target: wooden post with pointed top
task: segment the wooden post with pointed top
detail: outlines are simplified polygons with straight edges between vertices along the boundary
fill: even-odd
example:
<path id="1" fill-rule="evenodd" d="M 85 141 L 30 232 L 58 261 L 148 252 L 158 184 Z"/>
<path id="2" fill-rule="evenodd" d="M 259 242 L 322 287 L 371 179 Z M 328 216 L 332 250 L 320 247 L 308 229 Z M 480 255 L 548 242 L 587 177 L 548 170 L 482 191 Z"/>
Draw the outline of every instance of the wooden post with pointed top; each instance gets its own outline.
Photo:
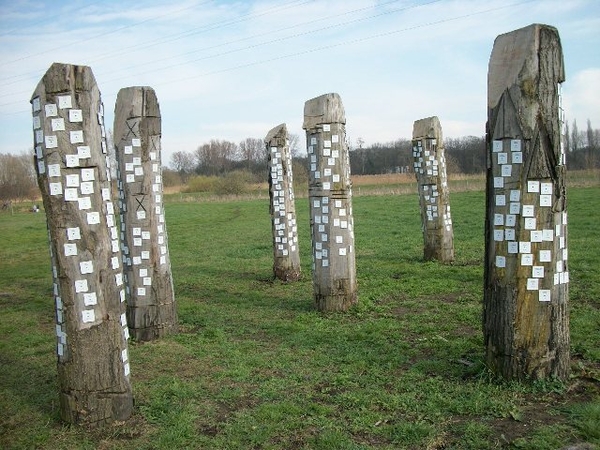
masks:
<path id="1" fill-rule="evenodd" d="M 60 411 L 62 419 L 68 422 L 95 426 L 126 419 L 132 414 L 133 401 L 129 375 L 128 336 L 124 305 L 125 293 L 120 249 L 112 199 L 103 117 L 103 108 L 95 79 L 89 67 L 54 63 L 42 78 L 32 97 L 36 171 L 45 209 L 49 234 L 55 297 Z"/>
<path id="2" fill-rule="evenodd" d="M 118 165 L 119 206 L 121 213 L 121 232 L 128 292 L 127 317 L 131 335 L 137 340 L 149 341 L 178 331 L 178 321 L 168 248 L 167 234 L 162 197 L 161 154 L 161 115 L 155 91 L 149 87 L 130 87 L 119 90 L 115 107 L 114 130 L 114 140 Z"/>
<path id="3" fill-rule="evenodd" d="M 415 121 L 413 127 L 413 149 L 414 167 L 419 195 L 424 243 L 424 260 L 436 260 L 446 264 L 454 261 L 453 229 L 450 208 L 446 168 L 446 163 L 441 126 L 438 118 L 434 116 Z"/>
<path id="4" fill-rule="evenodd" d="M 305 103 L 303 127 L 306 131 L 306 135 L 309 164 L 309 194 L 313 259 L 313 285 L 315 301 L 318 311 L 345 311 L 357 302 L 357 293 L 352 202 L 349 155 L 345 129 L 345 113 L 339 94 L 332 93 L 311 99 Z"/>
<path id="5" fill-rule="evenodd" d="M 296 217 L 293 184 L 292 161 L 289 146 L 287 128 L 285 124 L 281 124 L 270 130 L 265 139 L 269 163 L 269 183 L 270 205 L 273 238 L 274 260 L 273 271 L 275 277 L 283 281 L 296 281 L 300 278 L 301 272 Z"/>
<path id="6" fill-rule="evenodd" d="M 567 215 L 564 155 L 561 143 L 561 115 L 559 88 L 564 79 L 563 57 L 558 31 L 550 26 L 535 24 L 497 37 L 489 60 L 487 144 L 488 156 L 485 237 L 486 242 L 483 325 L 487 364 L 493 371 L 507 379 L 541 379 L 554 377 L 565 380 L 569 373 L 569 346 L 567 234 Z"/>

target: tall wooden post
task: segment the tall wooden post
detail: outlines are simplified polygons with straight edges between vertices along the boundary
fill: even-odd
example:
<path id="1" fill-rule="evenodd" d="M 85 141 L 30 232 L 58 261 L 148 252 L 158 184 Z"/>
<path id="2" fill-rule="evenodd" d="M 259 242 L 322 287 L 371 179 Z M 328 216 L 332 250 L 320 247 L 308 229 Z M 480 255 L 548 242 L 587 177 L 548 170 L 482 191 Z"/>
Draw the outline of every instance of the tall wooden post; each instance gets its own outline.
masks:
<path id="1" fill-rule="evenodd" d="M 437 260 L 444 263 L 448 263 L 454 261 L 453 228 L 450 209 L 445 153 L 443 144 L 442 129 L 438 118 L 436 116 L 414 121 L 412 137 L 414 167 L 419 195 L 424 243 L 424 260 Z"/>
<path id="2" fill-rule="evenodd" d="M 276 278 L 285 281 L 296 281 L 300 278 L 301 272 L 295 206 L 293 184 L 292 161 L 289 146 L 287 128 L 284 123 L 273 128 L 267 135 L 265 139 L 269 162 L 269 180 L 270 208 L 272 224 L 274 257 L 273 273 Z"/>
<path id="3" fill-rule="evenodd" d="M 569 373 L 569 346 L 567 234 L 567 213 L 565 179 L 565 157 L 561 142 L 561 110 L 559 102 L 559 85 L 564 79 L 563 57 L 558 31 L 553 27 L 535 24 L 497 37 L 489 60 L 487 141 L 488 151 L 486 223 L 485 231 L 486 249 L 483 326 L 488 366 L 506 379 L 540 379 L 550 377 L 566 379 Z"/>
<path id="4" fill-rule="evenodd" d="M 305 103 L 303 127 L 306 131 L 307 148 L 309 161 L 309 194 L 313 259 L 313 284 L 315 301 L 318 311 L 344 311 L 357 302 L 357 295 L 352 202 L 349 155 L 345 129 L 345 113 L 339 94 L 331 93 L 309 100 Z"/>
<path id="5" fill-rule="evenodd" d="M 130 332 L 135 339 L 142 341 L 152 340 L 178 331 L 178 321 L 168 248 L 167 234 L 162 197 L 161 154 L 161 119 L 159 106 L 154 90 L 149 87 L 129 87 L 119 90 L 115 107 L 114 140 L 118 164 L 119 207 L 121 214 L 121 232 L 128 293 L 127 316 Z"/>
<path id="6" fill-rule="evenodd" d="M 118 233 L 111 194 L 111 184 L 103 120 L 103 107 L 95 79 L 89 67 L 54 63 L 38 84 L 32 98 L 35 162 L 48 224 L 56 310 L 56 322 L 60 415 L 66 422 L 93 425 L 99 425 L 129 418 L 133 408 L 127 340 L 128 334 L 125 312 L 125 290 Z"/>

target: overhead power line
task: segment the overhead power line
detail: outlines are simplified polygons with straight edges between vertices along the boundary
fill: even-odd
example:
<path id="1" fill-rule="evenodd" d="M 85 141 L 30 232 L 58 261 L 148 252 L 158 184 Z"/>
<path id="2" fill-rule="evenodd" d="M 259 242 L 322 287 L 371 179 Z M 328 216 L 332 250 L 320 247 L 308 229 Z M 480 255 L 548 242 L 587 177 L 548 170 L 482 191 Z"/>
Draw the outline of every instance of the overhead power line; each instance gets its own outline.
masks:
<path id="1" fill-rule="evenodd" d="M 355 44 L 389 36 L 396 34 L 439 25 L 446 23 L 493 12 L 533 2 L 534 0 L 523 0 L 513 3 L 460 15 L 402 28 L 374 34 L 368 36 L 325 45 L 311 48 L 306 50 L 254 61 L 221 69 L 205 72 L 190 76 L 173 79 L 152 84 L 155 86 L 161 86 L 176 83 L 180 83 L 204 77 L 238 70 L 259 65 L 300 56 L 334 48 Z M 1 115 L 15 115 L 30 111 L 28 110 L 23 110 L 10 113 L 4 113 Z M 0 106 L 5 106 L 17 103 L 16 102 L 4 104 Z M 110 96 L 104 98 L 112 98 Z"/>
<path id="2" fill-rule="evenodd" d="M 66 47 L 72 46 L 98 39 L 105 36 L 112 34 L 153 21 L 167 16 L 172 14 L 200 6 L 211 2 L 208 0 L 202 3 L 166 13 L 128 25 L 104 32 L 82 39 L 73 42 L 62 46 L 43 50 L 39 52 L 23 56 L 14 60 L 3 62 L 3 64 L 10 64 L 21 61 L 36 56 L 42 55 L 54 51 L 63 49 Z"/>
<path id="3" fill-rule="evenodd" d="M 359 43 L 400 33 L 441 24 L 492 12 L 532 2 L 537 0 L 524 0 L 514 3 L 484 10 L 474 12 L 453 17 L 420 24 L 413 26 L 375 34 L 364 37 L 326 45 L 302 51 L 251 62 L 222 69 L 206 72 L 200 74 L 182 78 L 155 83 L 156 86 L 178 83 L 207 76 L 228 72 L 290 58 L 348 45 Z"/>

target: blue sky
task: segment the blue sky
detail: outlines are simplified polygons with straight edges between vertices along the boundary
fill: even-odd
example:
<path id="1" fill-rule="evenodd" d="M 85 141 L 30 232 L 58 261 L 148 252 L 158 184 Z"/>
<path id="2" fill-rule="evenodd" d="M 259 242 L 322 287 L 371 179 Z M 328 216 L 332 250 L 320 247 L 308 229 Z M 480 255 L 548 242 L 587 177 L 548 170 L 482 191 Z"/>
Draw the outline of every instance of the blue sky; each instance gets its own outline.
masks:
<path id="1" fill-rule="evenodd" d="M 192 151 L 211 139 L 227 139 L 237 143 L 247 137 L 264 138 L 272 127 L 286 121 L 289 131 L 303 137 L 302 125 L 304 101 L 327 92 L 339 92 L 345 107 L 348 138 L 352 146 L 359 137 L 369 144 L 411 137 L 413 121 L 437 114 L 446 137 L 485 135 L 487 67 L 494 40 L 499 35 L 537 22 L 555 26 L 561 35 L 567 78 L 563 86 L 563 102 L 569 123 L 576 119 L 580 130 L 585 130 L 588 118 L 594 128 L 600 128 L 600 2 L 593 0 L 447 0 L 389 1 L 356 0 L 154 1 L 71 1 L 0 0 L 0 153 L 22 153 L 32 148 L 31 116 L 29 100 L 36 85 L 53 62 L 89 65 L 95 74 L 105 107 L 107 125 L 112 128 L 114 102 L 121 87 L 145 85 L 156 89 L 163 120 L 163 165 L 167 165 L 173 151 Z"/>

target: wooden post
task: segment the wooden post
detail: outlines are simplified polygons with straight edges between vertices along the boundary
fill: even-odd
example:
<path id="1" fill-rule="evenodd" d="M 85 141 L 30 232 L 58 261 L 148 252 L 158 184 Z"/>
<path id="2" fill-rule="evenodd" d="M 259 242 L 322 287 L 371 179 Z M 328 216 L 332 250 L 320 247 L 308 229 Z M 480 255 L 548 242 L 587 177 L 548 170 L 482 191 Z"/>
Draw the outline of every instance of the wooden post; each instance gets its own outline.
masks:
<path id="1" fill-rule="evenodd" d="M 284 123 L 273 128 L 266 136 L 265 142 L 269 160 L 269 178 L 270 210 L 272 223 L 274 258 L 273 272 L 275 277 L 284 281 L 296 281 L 300 278 L 301 274 L 295 206 L 293 184 L 292 161 L 289 146 L 287 128 Z"/>
<path id="2" fill-rule="evenodd" d="M 167 235 L 162 196 L 161 157 L 161 119 L 159 106 L 154 90 L 149 87 L 129 87 L 119 90 L 115 107 L 114 140 L 118 164 L 119 207 L 121 214 L 121 233 L 128 294 L 127 316 L 130 333 L 136 340 L 145 341 L 152 340 L 178 331 L 178 321 L 168 248 Z"/>
<path id="3" fill-rule="evenodd" d="M 419 195 L 424 243 L 424 260 L 437 260 L 443 263 L 451 263 L 454 259 L 453 230 L 449 200 L 449 192 L 447 180 L 446 163 L 441 126 L 438 118 L 436 116 L 415 121 L 413 127 L 413 149 L 414 167 Z"/>
<path id="4" fill-rule="evenodd" d="M 60 406 L 61 417 L 67 422 L 90 425 L 99 425 L 128 418 L 132 412 L 133 403 L 129 372 L 128 335 L 125 312 L 125 290 L 118 233 L 113 206 L 103 119 L 103 107 L 94 77 L 89 67 L 54 63 L 43 77 L 32 96 L 35 163 L 47 219 L 54 284 Z"/>
<path id="5" fill-rule="evenodd" d="M 307 148 L 309 161 L 309 194 L 313 259 L 313 284 L 315 301 L 318 311 L 344 311 L 357 302 L 357 294 L 351 185 L 349 155 L 346 139 L 344 110 L 339 94 L 331 93 L 309 100 L 305 103 L 303 127 L 306 131 Z"/>
<path id="6" fill-rule="evenodd" d="M 559 85 L 564 79 L 563 57 L 558 31 L 553 27 L 535 24 L 497 37 L 489 60 L 487 141 L 488 151 L 486 225 L 485 230 L 486 247 L 483 324 L 488 366 L 506 379 L 539 379 L 554 377 L 565 380 L 569 373 L 569 346 L 567 234 L 566 176 L 565 157 L 561 142 L 561 109 L 559 103 Z"/>

